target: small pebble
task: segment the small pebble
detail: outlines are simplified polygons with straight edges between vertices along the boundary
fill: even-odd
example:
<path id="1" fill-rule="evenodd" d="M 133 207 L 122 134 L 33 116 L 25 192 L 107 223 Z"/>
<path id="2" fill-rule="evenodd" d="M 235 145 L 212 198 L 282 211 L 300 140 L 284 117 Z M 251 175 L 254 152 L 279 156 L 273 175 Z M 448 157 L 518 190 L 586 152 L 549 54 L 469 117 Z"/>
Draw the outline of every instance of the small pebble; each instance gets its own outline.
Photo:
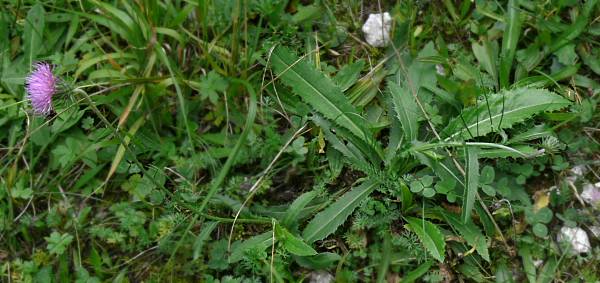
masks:
<path id="1" fill-rule="evenodd" d="M 365 39 L 370 46 L 377 47 L 384 47 L 388 45 L 390 41 L 390 33 L 392 25 L 392 19 L 389 13 L 385 11 L 385 13 L 370 14 L 367 20 L 362 27 L 362 31 L 364 32 Z"/>

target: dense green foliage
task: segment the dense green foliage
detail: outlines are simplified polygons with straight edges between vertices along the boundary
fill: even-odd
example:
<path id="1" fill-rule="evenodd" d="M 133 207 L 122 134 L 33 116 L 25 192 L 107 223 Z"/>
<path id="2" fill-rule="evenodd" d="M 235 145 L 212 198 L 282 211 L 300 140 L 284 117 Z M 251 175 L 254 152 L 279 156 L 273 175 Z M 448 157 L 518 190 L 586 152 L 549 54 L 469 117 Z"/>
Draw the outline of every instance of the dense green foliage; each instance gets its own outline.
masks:
<path id="1" fill-rule="evenodd" d="M 600 86 L 600 5 L 597 0 L 420 1 L 248 0 L 31 1 L 5 0 L 0 2 L 0 279 L 5 282 L 306 282 L 320 273 L 332 276 L 338 282 L 493 282 L 600 281 L 600 240 L 592 228 L 600 229 L 600 204 L 589 204 L 581 199 L 583 185 L 598 182 L 599 116 L 595 112 Z M 53 96 L 54 112 L 46 117 L 32 113 L 24 82 L 36 62 L 52 63 L 62 89 Z M 390 46 L 376 49 L 364 42 L 361 27 L 369 14 L 388 10 L 393 20 Z M 585 228 L 591 239 L 591 252 L 578 254 L 556 239 L 562 226 Z"/>

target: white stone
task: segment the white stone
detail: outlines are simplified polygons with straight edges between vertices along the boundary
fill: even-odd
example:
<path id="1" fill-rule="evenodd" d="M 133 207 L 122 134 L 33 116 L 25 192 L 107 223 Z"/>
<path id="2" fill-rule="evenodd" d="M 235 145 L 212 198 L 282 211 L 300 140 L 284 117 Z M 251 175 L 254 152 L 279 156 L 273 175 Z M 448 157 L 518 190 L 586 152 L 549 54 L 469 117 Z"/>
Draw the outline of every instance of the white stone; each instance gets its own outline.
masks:
<path id="1" fill-rule="evenodd" d="M 599 205 L 600 203 L 600 183 L 595 183 L 597 184 L 587 184 L 583 186 L 583 190 L 581 194 L 580 195 L 583 200 L 584 201 L 589 204 L 593 206 Z"/>
<path id="2" fill-rule="evenodd" d="M 558 242 L 565 242 L 569 243 L 573 252 L 578 254 L 581 253 L 586 253 L 590 252 L 591 248 L 590 242 L 587 233 L 582 229 L 578 227 L 573 228 L 567 227 L 562 227 L 558 236 Z"/>
<path id="3" fill-rule="evenodd" d="M 328 272 L 322 271 L 312 271 L 309 276 L 310 280 L 309 283 L 330 283 L 334 281 L 334 277 L 330 274 Z"/>
<path id="4" fill-rule="evenodd" d="M 384 12 L 383 14 L 379 13 L 375 14 L 370 14 L 367 20 L 362 27 L 362 31 L 364 32 L 365 39 L 370 46 L 377 47 L 384 47 L 388 45 L 390 41 L 390 33 L 392 25 L 392 18 L 388 12 Z"/>

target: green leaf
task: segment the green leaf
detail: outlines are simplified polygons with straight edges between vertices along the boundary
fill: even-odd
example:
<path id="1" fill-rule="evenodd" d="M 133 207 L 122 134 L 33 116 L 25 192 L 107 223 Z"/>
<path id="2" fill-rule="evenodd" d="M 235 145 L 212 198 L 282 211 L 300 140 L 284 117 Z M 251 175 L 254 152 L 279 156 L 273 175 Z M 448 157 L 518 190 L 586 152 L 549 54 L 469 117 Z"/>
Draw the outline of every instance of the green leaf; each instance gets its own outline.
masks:
<path id="1" fill-rule="evenodd" d="M 480 45 L 474 41 L 472 44 L 472 49 L 474 54 L 478 61 L 484 68 L 487 73 L 492 76 L 492 78 L 496 87 L 498 86 L 498 70 L 496 65 L 496 61 L 498 56 L 498 45 L 496 41 L 490 42 L 486 40 Z"/>
<path id="2" fill-rule="evenodd" d="M 541 124 L 533 127 L 512 137 L 506 144 L 514 144 L 537 139 L 551 136 L 555 136 L 554 132 L 551 127 L 545 124 Z"/>
<path id="3" fill-rule="evenodd" d="M 43 47 L 44 45 L 42 44 L 45 25 L 45 12 L 43 7 L 41 3 L 37 3 L 30 9 L 25 19 L 24 34 L 24 41 L 23 39 L 24 47 L 25 61 L 31 66 L 35 61 L 37 56 Z"/>
<path id="4" fill-rule="evenodd" d="M 487 246 L 486 238 L 481 231 L 475 224 L 471 222 L 467 223 L 462 223 L 458 217 L 448 212 L 443 211 L 441 214 L 448 223 L 466 240 L 468 244 L 475 248 L 478 254 L 486 261 L 490 262 L 489 252 Z"/>
<path id="5" fill-rule="evenodd" d="M 519 246 L 518 252 L 521 257 L 523 265 L 523 268 L 527 277 L 528 281 L 531 283 L 535 283 L 536 281 L 536 268 L 533 261 L 533 257 L 531 253 L 530 248 L 528 244 L 523 244 Z"/>
<path id="6" fill-rule="evenodd" d="M 464 224 L 470 222 L 471 213 L 475 202 L 475 199 L 479 185 L 479 168 L 477 148 L 473 147 L 465 147 L 466 161 L 466 169 L 465 184 L 465 188 L 463 196 L 462 215 L 462 220 Z"/>
<path id="7" fill-rule="evenodd" d="M 45 239 L 48 243 L 47 246 L 47 250 L 48 250 L 50 254 L 61 255 L 65 252 L 66 248 L 69 246 L 73 239 L 73 236 L 67 233 L 61 234 L 59 232 L 53 231 L 49 237 L 45 237 Z"/>
<path id="8" fill-rule="evenodd" d="M 512 273 L 508 268 L 504 262 L 502 262 L 496 267 L 496 271 L 495 275 L 496 279 L 495 283 L 510 283 L 514 282 Z"/>
<path id="9" fill-rule="evenodd" d="M 294 257 L 297 263 L 301 266 L 306 268 L 318 270 L 319 268 L 324 270 L 330 268 L 335 262 L 340 260 L 341 256 L 335 253 L 326 252 L 322 253 L 313 256 L 301 257 Z"/>
<path id="10" fill-rule="evenodd" d="M 342 91 L 345 91 L 351 87 L 357 81 L 361 71 L 364 67 L 365 60 L 361 59 L 353 63 L 346 65 L 339 70 L 333 80 Z"/>
<path id="11" fill-rule="evenodd" d="M 407 141 L 411 142 L 417 139 L 418 133 L 418 127 L 419 109 L 409 89 L 403 87 L 391 81 L 388 84 L 389 91 L 391 94 L 394 107 L 394 112 L 396 112 L 396 116 L 402 126 L 403 133 Z"/>
<path id="12" fill-rule="evenodd" d="M 244 257 L 246 251 L 250 249 L 258 249 L 263 250 L 269 247 L 273 244 L 273 231 L 268 231 L 261 234 L 254 236 L 238 245 L 232 248 L 232 252 L 229 258 L 229 262 L 231 263 L 239 261 Z"/>
<path id="13" fill-rule="evenodd" d="M 446 141 L 454 139 L 470 139 L 476 137 L 482 136 L 500 129 L 509 128 L 516 123 L 521 122 L 540 112 L 559 110 L 571 104 L 568 100 L 556 94 L 544 89 L 519 88 L 494 94 L 488 96 L 486 101 L 481 102 L 476 106 L 464 109 L 460 116 L 452 119 L 441 134 Z"/>
<path id="14" fill-rule="evenodd" d="M 554 54 L 556 55 L 559 62 L 564 65 L 572 65 L 576 64 L 578 57 L 575 51 L 575 44 L 569 44 L 564 46 L 557 50 Z"/>
<path id="15" fill-rule="evenodd" d="M 427 251 L 438 261 L 443 262 L 445 255 L 445 243 L 444 238 L 441 232 L 438 227 L 434 224 L 426 220 L 412 217 L 406 217 L 405 219 L 407 223 L 406 227 L 415 233 Z"/>
<path id="16" fill-rule="evenodd" d="M 216 222 L 211 222 L 205 223 L 202 225 L 202 229 L 200 233 L 196 238 L 194 241 L 193 248 L 193 260 L 197 259 L 201 256 L 203 247 L 204 247 L 204 244 L 209 237 L 213 230 L 217 227 L 218 223 L 218 222 L 214 221 Z"/>
<path id="17" fill-rule="evenodd" d="M 369 130 L 364 125 L 368 122 L 361 118 L 358 112 L 344 95 L 339 87 L 334 84 L 329 78 L 317 70 L 303 58 L 299 58 L 291 53 L 287 48 L 281 47 L 276 47 L 272 54 L 271 61 L 276 73 L 281 79 L 282 82 L 292 88 L 294 92 L 321 114 L 338 125 L 346 129 L 357 137 L 365 141 L 367 145 L 375 146 L 375 141 Z"/>
<path id="18" fill-rule="evenodd" d="M 330 122 L 316 113 L 312 118 L 312 121 L 321 128 L 326 139 L 329 141 L 330 145 L 344 155 L 348 159 L 347 162 L 360 169 L 365 170 L 376 164 L 380 164 L 381 159 L 379 157 L 376 151 L 362 140 L 356 137 L 343 128 L 333 126 Z M 337 137 L 342 135 L 348 141 L 345 143 Z M 369 161 L 364 159 L 369 157 Z"/>
<path id="19" fill-rule="evenodd" d="M 506 24 L 504 31 L 502 42 L 499 79 L 501 88 L 505 88 L 509 86 L 510 76 L 517 45 L 521 31 L 522 26 L 522 22 L 520 18 L 520 13 L 519 0 L 509 0 L 507 6 L 507 15 L 505 20 Z"/>
<path id="20" fill-rule="evenodd" d="M 537 223 L 533 225 L 532 229 L 534 234 L 538 237 L 543 238 L 547 236 L 548 234 L 548 230 L 547 226 L 541 223 Z"/>
<path id="21" fill-rule="evenodd" d="M 570 42 L 579 36 L 582 32 L 586 30 L 587 25 L 590 19 L 590 16 L 594 9 L 594 6 L 597 4 L 598 0 L 587 0 L 584 5 L 580 15 L 577 16 L 575 22 L 562 32 L 558 38 L 553 39 L 552 43 L 549 48 L 549 52 L 554 52 Z"/>
<path id="22" fill-rule="evenodd" d="M 289 252 L 295 255 L 302 256 L 310 256 L 318 254 L 312 247 L 307 244 L 301 239 L 297 237 L 291 233 L 286 229 L 280 225 L 276 225 L 275 231 L 276 233 L 276 237 L 277 241 L 281 242 L 284 248 Z"/>
<path id="23" fill-rule="evenodd" d="M 370 194 L 377 186 L 378 182 L 372 180 L 368 180 L 346 193 L 330 206 L 316 215 L 305 228 L 303 232 L 303 238 L 309 243 L 311 243 L 322 239 L 335 232 L 338 227 L 343 224 L 348 217 L 358 206 L 363 200 L 367 198 Z"/>
<path id="24" fill-rule="evenodd" d="M 536 283 L 549 283 L 553 281 L 556 277 L 556 269 L 558 268 L 559 264 L 555 258 L 551 257 L 549 257 L 546 261 L 545 265 L 542 268 L 539 273 L 540 275 L 537 279 Z"/>
<path id="25" fill-rule="evenodd" d="M 494 181 L 495 177 L 495 171 L 493 167 L 488 165 L 487 165 L 483 167 L 481 171 L 480 180 L 479 180 L 481 184 L 485 184 L 489 185 L 490 184 Z"/>
<path id="26" fill-rule="evenodd" d="M 403 277 L 401 282 L 404 282 L 408 283 L 416 281 L 418 279 L 424 275 L 430 269 L 433 264 L 433 261 L 426 261 L 415 269 L 409 272 Z"/>
<path id="27" fill-rule="evenodd" d="M 286 227 L 292 227 L 294 223 L 297 223 L 299 216 L 302 211 L 317 195 L 317 191 L 311 191 L 301 195 L 297 198 L 294 201 L 289 207 L 285 213 L 281 221 L 282 225 Z"/>

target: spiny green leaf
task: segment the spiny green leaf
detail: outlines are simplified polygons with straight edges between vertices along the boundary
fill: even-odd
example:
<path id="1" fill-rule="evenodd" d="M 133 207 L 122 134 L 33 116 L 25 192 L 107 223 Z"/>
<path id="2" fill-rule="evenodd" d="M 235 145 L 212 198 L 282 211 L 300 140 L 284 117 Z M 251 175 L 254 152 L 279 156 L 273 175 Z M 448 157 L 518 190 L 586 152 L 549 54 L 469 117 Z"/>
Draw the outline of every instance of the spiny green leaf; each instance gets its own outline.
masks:
<path id="1" fill-rule="evenodd" d="M 396 83 L 389 81 L 388 87 L 391 94 L 395 112 L 397 117 L 401 124 L 404 135 L 407 141 L 411 142 L 417 139 L 418 131 L 418 126 L 419 110 L 413 96 L 406 87 L 402 87 Z"/>
<path id="2" fill-rule="evenodd" d="M 311 191 L 301 195 L 291 204 L 283 217 L 281 221 L 282 225 L 288 227 L 292 227 L 296 223 L 301 212 L 317 195 L 317 191 Z"/>
<path id="3" fill-rule="evenodd" d="M 357 81 L 361 71 L 364 67 L 365 61 L 361 59 L 353 63 L 346 65 L 339 70 L 333 80 L 340 88 L 342 91 L 346 91 L 348 89 Z"/>
<path id="4" fill-rule="evenodd" d="M 273 244 L 273 231 L 268 231 L 261 234 L 254 236 L 238 245 L 232 248 L 232 253 L 229 258 L 229 262 L 231 263 L 239 261 L 243 259 L 245 252 L 251 249 L 259 249 L 263 250 L 269 247 Z"/>
<path id="5" fill-rule="evenodd" d="M 487 101 L 480 101 L 477 106 L 464 109 L 461 114 L 450 121 L 448 126 L 441 133 L 445 140 L 460 139 L 468 139 L 485 135 L 500 129 L 509 128 L 514 124 L 525 120 L 542 111 L 551 111 L 558 110 L 570 105 L 570 101 L 545 89 L 520 88 L 517 89 L 505 91 L 487 96 Z"/>
<path id="6" fill-rule="evenodd" d="M 273 52 L 271 58 L 272 65 L 282 82 L 292 88 L 295 93 L 300 96 L 317 111 L 329 119 L 347 130 L 370 145 L 375 147 L 375 142 L 372 135 L 368 129 L 364 126 L 367 122 L 361 118 L 357 111 L 343 94 L 340 88 L 333 83 L 328 77 L 318 71 L 305 60 L 294 55 L 287 48 L 281 47 L 277 47 Z"/>
<path id="7" fill-rule="evenodd" d="M 412 217 L 406 217 L 405 219 L 407 222 L 407 228 L 414 232 L 418 237 L 421 242 L 427 251 L 438 261 L 443 262 L 445 255 L 445 243 L 444 238 L 441 232 L 438 227 L 434 224 L 426 220 Z"/>
<path id="8" fill-rule="evenodd" d="M 338 227 L 345 222 L 348 217 L 364 199 L 366 199 L 377 186 L 378 182 L 372 180 L 368 180 L 346 193 L 330 206 L 316 215 L 303 231 L 303 238 L 309 243 L 311 243 L 322 239 L 335 232 Z"/>
<path id="9" fill-rule="evenodd" d="M 324 118 L 317 114 L 312 117 L 312 121 L 323 130 L 325 137 L 335 149 L 339 151 L 349 160 L 346 161 L 350 163 L 355 167 L 364 170 L 372 167 L 377 166 L 381 163 L 381 159 L 376 149 L 368 144 L 363 140 L 357 137 L 356 137 L 344 128 L 334 125 Z M 346 141 L 344 142 L 339 137 L 344 137 Z"/>
<path id="10" fill-rule="evenodd" d="M 283 247 L 289 252 L 295 255 L 302 256 L 310 256 L 318 254 L 312 247 L 307 244 L 301 239 L 291 233 L 286 229 L 280 225 L 276 225 L 276 237 L 277 241 L 282 243 Z"/>
<path id="11" fill-rule="evenodd" d="M 489 262 L 490 261 L 489 252 L 487 246 L 486 238 L 480 230 L 475 224 L 471 222 L 467 223 L 462 223 L 459 218 L 451 213 L 447 212 L 442 212 L 442 215 L 449 224 L 466 240 L 469 245 L 473 246 L 481 257 L 485 260 Z"/>

